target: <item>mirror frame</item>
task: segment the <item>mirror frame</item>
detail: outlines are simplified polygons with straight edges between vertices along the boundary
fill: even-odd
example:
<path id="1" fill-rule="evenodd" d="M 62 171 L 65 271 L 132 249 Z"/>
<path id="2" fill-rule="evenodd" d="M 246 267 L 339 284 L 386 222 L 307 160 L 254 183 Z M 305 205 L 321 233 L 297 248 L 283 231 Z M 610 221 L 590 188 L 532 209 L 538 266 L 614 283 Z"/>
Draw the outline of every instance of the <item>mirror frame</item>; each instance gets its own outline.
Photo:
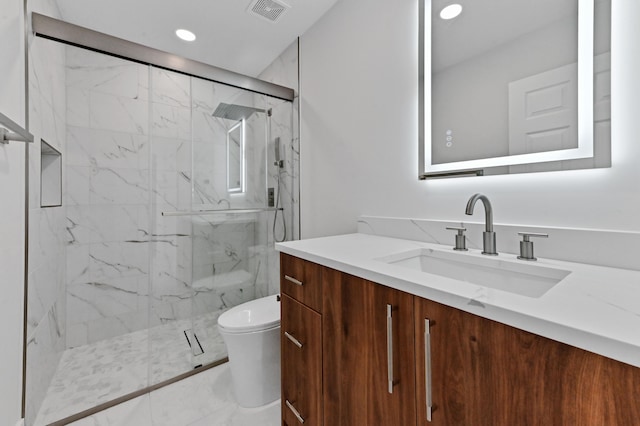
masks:
<path id="1" fill-rule="evenodd" d="M 431 135 L 431 35 L 430 29 L 432 0 L 419 0 L 419 109 L 419 179 L 470 176 L 480 176 L 486 174 L 500 174 L 500 172 L 490 173 L 495 168 L 514 165 L 533 164 L 546 162 L 590 158 L 594 156 L 593 108 L 594 84 L 593 72 L 594 66 L 594 0 L 579 0 L 578 5 L 578 148 L 551 151 L 436 164 L 432 164 Z"/>

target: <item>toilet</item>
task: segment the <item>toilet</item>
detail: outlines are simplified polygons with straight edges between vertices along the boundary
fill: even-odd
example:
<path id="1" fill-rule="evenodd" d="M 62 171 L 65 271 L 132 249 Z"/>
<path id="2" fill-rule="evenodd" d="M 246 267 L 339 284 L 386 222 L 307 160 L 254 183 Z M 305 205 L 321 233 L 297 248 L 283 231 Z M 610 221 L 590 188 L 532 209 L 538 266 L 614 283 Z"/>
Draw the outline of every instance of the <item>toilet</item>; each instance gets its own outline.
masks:
<path id="1" fill-rule="evenodd" d="M 218 319 L 218 327 L 227 347 L 234 392 L 239 405 L 246 408 L 258 407 L 274 401 L 280 397 L 280 304 L 278 296 L 274 295 L 250 301 L 232 308 L 222 314 Z"/>

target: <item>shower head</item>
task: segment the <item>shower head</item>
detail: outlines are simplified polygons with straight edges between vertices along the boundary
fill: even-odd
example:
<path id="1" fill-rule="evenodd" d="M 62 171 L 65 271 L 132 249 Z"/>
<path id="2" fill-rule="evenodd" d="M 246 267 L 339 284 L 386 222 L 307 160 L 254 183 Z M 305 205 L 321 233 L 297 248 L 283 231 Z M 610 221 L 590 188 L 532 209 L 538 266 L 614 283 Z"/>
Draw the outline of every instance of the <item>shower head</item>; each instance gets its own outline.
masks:
<path id="1" fill-rule="evenodd" d="M 212 114 L 215 117 L 223 118 L 238 121 L 249 118 L 253 113 L 264 113 L 266 110 L 256 108 L 233 104 L 220 103 L 216 109 Z"/>

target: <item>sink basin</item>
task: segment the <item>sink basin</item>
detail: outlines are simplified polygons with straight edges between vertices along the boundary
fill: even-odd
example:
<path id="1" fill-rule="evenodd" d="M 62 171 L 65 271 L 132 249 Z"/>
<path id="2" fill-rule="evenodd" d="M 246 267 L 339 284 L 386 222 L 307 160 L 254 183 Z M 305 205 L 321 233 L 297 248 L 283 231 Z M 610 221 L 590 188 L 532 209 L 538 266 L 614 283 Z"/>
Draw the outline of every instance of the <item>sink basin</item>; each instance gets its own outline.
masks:
<path id="1" fill-rule="evenodd" d="M 541 296 L 566 277 L 570 271 L 543 266 L 533 263 L 503 261 L 498 257 L 478 256 L 457 252 L 452 252 L 423 248 L 395 254 L 377 260 L 393 265 L 457 280 L 533 298 L 537 298 Z"/>

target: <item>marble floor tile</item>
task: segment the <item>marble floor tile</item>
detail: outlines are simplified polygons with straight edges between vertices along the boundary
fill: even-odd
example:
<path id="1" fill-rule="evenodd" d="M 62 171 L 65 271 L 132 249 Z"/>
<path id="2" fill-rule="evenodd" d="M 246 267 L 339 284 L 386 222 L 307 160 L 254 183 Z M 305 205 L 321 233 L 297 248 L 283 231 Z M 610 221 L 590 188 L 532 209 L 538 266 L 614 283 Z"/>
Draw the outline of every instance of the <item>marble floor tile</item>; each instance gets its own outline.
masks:
<path id="1" fill-rule="evenodd" d="M 167 380 L 189 371 L 198 365 L 206 365 L 226 357 L 226 348 L 217 328 L 217 319 L 223 310 L 201 316 L 193 320 L 184 320 L 174 321 L 149 329 L 134 332 L 68 350 L 63 354 L 33 426 L 42 426 L 88 409 L 130 393 Z M 184 334 L 184 330 L 195 330 L 205 353 L 197 356 L 193 355 Z M 203 412 L 201 416 L 193 419 L 195 420 L 211 413 Z M 102 417 L 95 421 L 105 421 Z M 105 423 L 94 423 L 99 426 Z"/>
<path id="2" fill-rule="evenodd" d="M 153 426 L 151 415 L 149 394 L 125 402 L 113 407 L 77 421 L 69 424 L 75 426 L 111 426 L 120 425 Z"/>
<path id="3" fill-rule="evenodd" d="M 72 426 L 277 426 L 281 424 L 280 402 L 276 401 L 262 407 L 247 409 L 238 406 L 233 397 L 229 364 L 223 364 L 127 402 L 123 403 L 70 424 Z"/>

